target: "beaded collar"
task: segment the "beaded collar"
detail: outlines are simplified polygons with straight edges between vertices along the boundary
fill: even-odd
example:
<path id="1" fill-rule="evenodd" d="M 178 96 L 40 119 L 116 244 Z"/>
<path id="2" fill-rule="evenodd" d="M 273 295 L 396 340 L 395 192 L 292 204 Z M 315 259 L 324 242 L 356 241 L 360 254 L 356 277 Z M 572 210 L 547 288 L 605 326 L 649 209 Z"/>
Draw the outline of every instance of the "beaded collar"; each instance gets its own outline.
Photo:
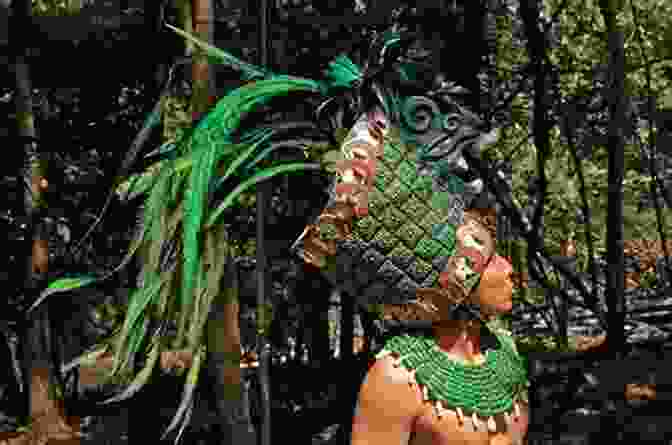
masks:
<path id="1" fill-rule="evenodd" d="M 391 338 L 376 358 L 393 355 L 395 367 L 403 366 L 409 373 L 409 384 L 416 385 L 422 390 L 424 400 L 432 404 L 440 418 L 448 410 L 454 410 L 462 424 L 465 414 L 478 429 L 480 422 L 477 417 L 482 417 L 490 432 L 496 430 L 495 416 L 502 414 L 508 417 L 511 413 L 516 417 L 520 415 L 519 402 L 527 402 L 527 389 L 528 384 L 525 361 L 517 352 L 509 332 L 499 329 L 488 328 L 497 339 L 500 347 L 485 350 L 485 363 L 478 365 L 465 364 L 451 359 L 446 353 L 441 350 L 433 337 L 429 336 L 402 335 Z"/>

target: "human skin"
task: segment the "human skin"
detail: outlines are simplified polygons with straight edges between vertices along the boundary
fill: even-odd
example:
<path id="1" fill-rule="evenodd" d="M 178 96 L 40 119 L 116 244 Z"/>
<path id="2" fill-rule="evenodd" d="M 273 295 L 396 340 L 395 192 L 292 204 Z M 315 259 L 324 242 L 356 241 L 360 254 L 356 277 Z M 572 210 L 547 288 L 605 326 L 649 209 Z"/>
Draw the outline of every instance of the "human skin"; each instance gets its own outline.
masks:
<path id="1" fill-rule="evenodd" d="M 445 445 L 454 444 L 487 445 L 522 444 L 528 425 L 528 411 L 526 405 L 521 405 L 521 415 L 506 428 L 498 418 L 497 433 L 466 431 L 464 427 L 459 425 L 456 412 L 450 411 L 439 419 L 432 406 L 423 400 L 422 391 L 416 386 L 409 385 L 408 371 L 400 367 L 395 367 L 393 357 L 386 356 L 377 360 L 368 372 L 360 389 L 359 398 L 353 422 L 351 445 L 397 444 L 406 445 Z M 476 230 L 492 258 L 483 273 L 479 285 L 470 295 L 472 302 L 480 304 L 482 312 L 485 316 L 498 314 L 510 311 L 512 306 L 511 265 L 503 258 L 494 253 L 494 241 L 486 230 Z M 440 347 L 449 354 L 464 362 L 480 363 L 484 360 L 479 349 L 479 326 L 468 327 L 464 322 L 448 321 L 435 324 L 434 334 Z"/>

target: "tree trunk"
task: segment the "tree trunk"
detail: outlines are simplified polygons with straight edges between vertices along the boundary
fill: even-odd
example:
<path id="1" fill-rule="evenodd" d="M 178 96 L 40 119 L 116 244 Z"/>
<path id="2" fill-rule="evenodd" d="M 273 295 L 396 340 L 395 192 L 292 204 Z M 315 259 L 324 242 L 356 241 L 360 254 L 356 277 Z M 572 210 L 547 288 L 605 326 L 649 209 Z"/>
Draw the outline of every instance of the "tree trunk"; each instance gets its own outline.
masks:
<path id="1" fill-rule="evenodd" d="M 612 359 L 620 361 L 624 358 L 625 348 L 624 321 L 625 315 L 624 284 L 624 238 L 623 215 L 623 189 L 626 110 L 625 85 L 625 62 L 624 37 L 617 22 L 618 5 L 614 0 L 600 0 L 600 7 L 608 35 L 608 46 L 610 57 L 611 89 L 608 102 L 610 118 L 608 134 L 608 183 L 607 252 L 608 263 L 606 300 L 608 309 L 608 324 L 607 341 Z M 616 396 L 616 422 L 623 415 L 625 408 L 624 391 Z M 622 433 L 618 427 L 615 439 L 620 441 Z"/>
<path id="2" fill-rule="evenodd" d="M 21 174 L 25 186 L 23 214 L 26 231 L 26 258 L 24 302 L 28 303 L 35 298 L 46 281 L 49 261 L 48 238 L 48 222 L 45 218 L 46 208 L 45 193 L 49 185 L 46 176 L 46 159 L 40 151 L 32 105 L 32 90 L 28 60 L 29 48 L 21 45 L 31 40 L 25 36 L 31 26 L 32 6 L 30 0 L 13 0 L 12 5 L 13 15 L 10 33 L 10 44 L 14 47 L 15 101 L 18 133 L 23 153 L 24 165 Z M 75 439 L 79 424 L 74 428 L 68 425 L 63 413 L 62 402 L 56 397 L 59 387 L 56 383 L 56 371 L 53 361 L 53 350 L 52 333 L 49 323 L 49 304 L 45 304 L 28 318 L 24 324 L 23 336 L 18 353 L 21 358 L 23 389 L 23 424 L 29 424 L 29 431 L 10 440 L 10 444 L 24 444 L 36 439 Z"/>
<path id="3" fill-rule="evenodd" d="M 241 385 L 242 373 L 240 362 L 241 345 L 239 319 L 238 284 L 238 272 L 233 257 L 229 257 L 229 264 L 225 279 L 227 290 L 220 295 L 213 303 L 207 324 L 207 342 L 208 350 L 207 363 L 209 379 L 212 383 L 213 404 L 216 408 L 219 421 L 218 427 L 220 436 L 216 443 L 227 444 L 233 443 L 245 445 L 251 445 L 256 443 L 256 435 L 250 417 L 248 398 L 242 392 L 247 390 Z"/>
<path id="4" fill-rule="evenodd" d="M 340 337 L 341 360 L 343 364 L 343 369 L 355 370 L 355 357 L 353 348 L 355 304 L 355 297 L 344 291 L 341 295 L 341 339 Z M 358 390 L 353 391 L 349 391 L 349 388 L 358 388 L 360 382 L 359 377 L 355 372 L 349 372 L 343 379 L 342 383 L 344 390 L 341 399 L 342 404 L 339 413 L 341 417 L 342 428 L 339 429 L 339 438 L 343 443 L 347 443 L 350 439 L 352 432 L 352 420 L 354 416 L 354 411 L 357 401 Z"/>
<path id="5" fill-rule="evenodd" d="M 197 51 L 191 54 L 194 57 L 192 67 L 193 94 L 192 99 L 192 108 L 193 120 L 196 121 L 209 110 L 215 98 L 215 92 L 214 76 L 206 56 L 201 51 Z M 212 0 L 193 0 L 192 18 L 193 20 L 194 34 L 201 40 L 214 45 L 214 5 Z"/>
<path id="6" fill-rule="evenodd" d="M 331 358 L 330 351 L 329 326 L 329 298 L 332 288 L 327 280 L 323 277 L 319 271 L 311 270 L 313 276 L 306 274 L 310 284 L 310 289 L 306 295 L 309 299 L 303 307 L 306 308 L 307 316 L 307 323 L 306 327 L 310 333 L 310 341 L 308 342 L 310 355 L 310 362 L 316 365 L 319 363 L 328 363 Z"/>
<path id="7" fill-rule="evenodd" d="M 536 231 L 528 240 L 528 265 L 529 277 L 536 281 L 544 275 L 545 264 L 536 261 L 537 253 L 543 246 L 544 233 L 543 229 L 545 197 L 547 186 L 545 166 L 550 147 L 550 134 L 551 124 L 548 114 L 548 94 L 546 90 L 548 86 L 548 68 L 545 61 L 545 56 L 547 51 L 546 38 L 539 25 L 541 12 L 539 2 L 535 0 L 520 2 L 520 12 L 526 33 L 528 52 L 531 63 L 535 66 L 534 97 L 531 104 L 532 114 L 532 131 L 537 153 L 537 178 L 532 179 L 536 182 L 530 189 L 530 198 L 531 222 Z M 535 276 L 534 271 L 539 271 L 540 276 Z"/>
<path id="8" fill-rule="evenodd" d="M 608 178 L 609 182 L 607 232 L 608 282 L 607 293 L 607 303 L 609 312 L 608 339 L 610 347 L 614 348 L 615 359 L 618 359 L 624 345 L 624 317 L 625 313 L 624 296 L 624 259 L 623 194 L 624 160 L 626 109 L 624 67 L 625 59 L 623 34 L 616 21 L 617 7 L 614 1 L 600 0 L 601 12 L 604 18 L 608 34 L 608 44 L 610 56 L 611 90 L 609 97 L 609 105 L 610 119 L 608 141 Z"/>
<path id="9" fill-rule="evenodd" d="M 213 403 L 217 411 L 219 423 L 218 427 L 220 435 L 216 442 L 223 444 L 235 443 L 244 445 L 256 443 L 254 428 L 251 423 L 248 406 L 243 406 L 246 399 L 241 392 L 246 390 L 241 383 L 242 375 L 240 365 L 241 343 L 239 313 L 237 267 L 231 257 L 225 279 L 226 289 L 213 304 L 207 323 L 207 369 L 214 388 L 210 393 L 214 398 Z M 192 70 L 193 92 L 191 107 L 194 123 L 209 111 L 216 99 L 215 76 L 206 56 L 200 51 L 192 52 L 193 60 Z M 199 39 L 214 45 L 214 5 L 212 0 L 193 0 L 192 13 L 194 33 Z"/>

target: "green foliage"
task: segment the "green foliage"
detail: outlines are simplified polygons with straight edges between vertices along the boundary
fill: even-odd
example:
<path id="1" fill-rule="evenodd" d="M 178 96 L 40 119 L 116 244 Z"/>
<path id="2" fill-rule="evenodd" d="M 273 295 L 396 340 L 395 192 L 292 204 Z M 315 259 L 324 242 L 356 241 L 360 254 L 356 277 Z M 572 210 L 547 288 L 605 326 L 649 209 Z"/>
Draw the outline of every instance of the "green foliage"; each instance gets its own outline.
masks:
<path id="1" fill-rule="evenodd" d="M 593 146 L 593 157 L 582 160 L 580 166 L 574 165 L 571 149 L 560 136 L 559 126 L 552 128 L 550 156 L 546 163 L 546 175 L 549 182 L 544 210 L 545 244 L 552 253 L 559 253 L 560 242 L 573 237 L 577 240 L 578 262 L 582 271 L 588 262 L 587 235 L 584 226 L 576 223 L 576 209 L 582 207 L 577 167 L 582 168 L 592 216 L 591 236 L 598 253 L 606 251 L 606 232 L 608 187 L 606 147 L 598 144 Z M 566 99 L 593 97 L 606 94 L 594 73 L 602 73 L 609 60 L 606 44 L 605 28 L 598 2 L 547 0 L 544 4 L 546 17 L 557 13 L 559 23 L 555 26 L 559 40 L 549 49 L 549 59 L 559 74 L 559 90 Z M 672 95 L 672 82 L 666 74 L 672 60 L 660 60 L 667 50 L 666 36 L 670 36 L 672 5 L 668 2 L 649 0 L 632 6 L 627 3 L 617 18 L 626 35 L 626 95 L 646 97 L 649 93 L 646 84 L 646 61 L 659 61 L 652 65 L 652 90 L 659 104 Z M 502 133 L 502 139 L 484 152 L 486 158 L 510 159 L 514 165 L 513 184 L 514 200 L 522 207 L 527 205 L 529 178 L 538 175 L 537 168 L 536 150 L 530 138 L 529 122 L 531 93 L 522 93 L 511 102 L 512 122 Z M 636 138 L 625 146 L 624 221 L 625 239 L 657 239 L 655 209 L 638 209 L 639 196 L 648 189 L 651 177 L 640 174 L 640 143 L 646 143 L 647 135 L 645 130 L 639 130 Z M 502 15 L 497 18 L 498 42 L 497 75 L 503 81 L 508 82 L 521 72 L 528 60 L 525 46 L 511 29 L 516 19 Z M 584 120 L 578 122 L 587 132 L 596 132 L 598 124 L 604 128 L 604 121 L 594 122 Z M 664 216 L 669 217 L 669 210 L 663 209 Z"/>
<path id="2" fill-rule="evenodd" d="M 274 311 L 273 308 L 273 304 L 267 303 L 257 307 L 256 311 L 257 315 L 257 331 L 258 335 L 267 335 L 271 326 Z"/>
<path id="3" fill-rule="evenodd" d="M 560 132 L 559 121 L 550 131 L 550 149 L 545 169 L 548 185 L 544 210 L 544 244 L 552 254 L 559 254 L 561 241 L 574 238 L 577 242 L 577 270 L 587 272 L 589 261 L 587 237 L 591 237 L 597 256 L 606 254 L 607 203 L 609 190 L 607 147 L 599 143 L 592 144 L 592 156 L 575 164 L 571 148 Z M 579 101 L 598 103 L 595 99 L 606 95 L 609 57 L 604 23 L 598 1 L 566 0 L 548 0 L 543 3 L 546 17 L 557 16 L 557 23 L 553 25 L 553 34 L 560 37 L 548 50 L 549 60 L 558 79 L 559 96 L 566 102 Z M 626 95 L 630 97 L 646 97 L 653 94 L 659 107 L 669 109 L 672 105 L 672 79 L 669 75 L 671 65 L 669 38 L 672 33 L 672 3 L 661 0 L 649 0 L 640 2 L 624 2 L 617 19 L 624 32 L 626 56 Z M 530 123 L 532 91 L 525 90 L 511 101 L 511 124 L 502 130 L 502 138 L 483 152 L 484 158 L 512 160 L 513 166 L 513 199 L 520 208 L 528 205 L 528 180 L 538 176 L 537 151 L 532 140 Z M 649 190 L 651 180 L 640 160 L 640 145 L 650 143 L 649 128 L 639 128 L 632 139 L 626 141 L 623 189 L 625 239 L 658 239 L 655 209 L 639 209 L 639 200 L 642 193 Z M 507 84 L 527 75 L 524 71 L 529 60 L 525 43 L 512 28 L 518 18 L 499 15 L 497 19 L 498 40 L 497 77 Z M 560 115 L 560 119 L 574 120 L 574 143 L 586 137 L 605 134 L 607 111 L 604 104 L 601 112 L 576 116 Z M 522 336 L 516 339 L 520 352 L 555 351 L 561 348 L 552 337 Z M 576 209 L 583 207 L 578 168 L 582 169 L 592 225 L 588 234 L 585 226 L 576 222 Z M 545 304 L 545 289 L 514 289 L 514 304 L 525 302 L 533 304 Z M 514 270 L 527 271 L 525 241 L 517 241 L 502 246 L 507 252 L 523 252 L 514 259 Z M 641 287 L 655 286 L 655 272 L 644 272 Z M 548 89 L 549 97 L 560 100 L 556 92 Z M 651 86 L 647 84 L 647 70 L 651 68 Z M 663 209 L 663 219 L 669 220 L 669 209 Z M 557 279 L 550 277 L 556 287 Z M 570 349 L 575 348 L 570 338 Z"/>
<path id="4" fill-rule="evenodd" d="M 565 352 L 575 350 L 575 346 L 570 339 L 570 343 L 567 347 L 557 343 L 553 337 L 549 336 L 516 336 L 516 346 L 518 350 L 522 355 L 526 355 L 530 353 L 541 352 Z"/>
<path id="5" fill-rule="evenodd" d="M 640 286 L 643 288 L 655 288 L 657 284 L 657 279 L 656 272 L 648 270 L 642 273 L 640 277 Z"/>
<path id="6" fill-rule="evenodd" d="M 185 130 L 191 127 L 192 123 L 192 118 L 189 112 L 190 102 L 188 98 L 175 96 L 171 96 L 166 98 L 162 104 L 163 110 L 163 127 L 164 129 L 163 140 L 169 143 L 174 143 L 182 139 Z"/>
<path id="7" fill-rule="evenodd" d="M 81 5 L 81 1 L 65 0 L 33 0 L 32 3 L 33 11 L 33 15 L 38 16 L 47 16 L 51 17 L 60 16 L 70 16 L 79 14 L 80 10 L 79 5 Z"/>

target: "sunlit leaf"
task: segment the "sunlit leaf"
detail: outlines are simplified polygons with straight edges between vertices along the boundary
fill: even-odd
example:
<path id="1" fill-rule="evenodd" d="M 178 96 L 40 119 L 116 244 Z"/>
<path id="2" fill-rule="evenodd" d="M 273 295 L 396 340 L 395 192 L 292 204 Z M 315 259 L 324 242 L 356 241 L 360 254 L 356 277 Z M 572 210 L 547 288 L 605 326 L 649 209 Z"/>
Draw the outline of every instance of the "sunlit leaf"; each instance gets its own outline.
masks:
<path id="1" fill-rule="evenodd" d="M 47 288 L 43 291 L 41 293 L 37 300 L 30 306 L 27 312 L 30 313 L 38 306 L 49 296 L 58 293 L 66 292 L 90 285 L 98 281 L 101 281 L 101 278 L 90 276 L 86 276 L 65 278 L 58 279 L 49 284 Z"/>

